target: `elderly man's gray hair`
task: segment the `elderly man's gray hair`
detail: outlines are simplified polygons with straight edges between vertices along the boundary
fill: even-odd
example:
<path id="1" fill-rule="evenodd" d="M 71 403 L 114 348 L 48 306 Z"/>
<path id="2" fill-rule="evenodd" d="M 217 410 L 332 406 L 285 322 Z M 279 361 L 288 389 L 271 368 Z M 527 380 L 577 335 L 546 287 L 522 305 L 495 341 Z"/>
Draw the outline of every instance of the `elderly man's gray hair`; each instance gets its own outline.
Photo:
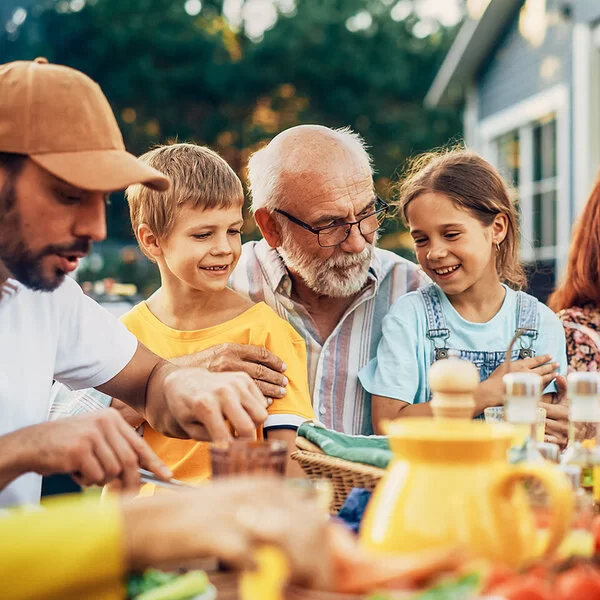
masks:
<path id="1" fill-rule="evenodd" d="M 266 146 L 252 154 L 248 163 L 248 178 L 251 195 L 251 209 L 253 213 L 259 209 L 265 208 L 271 211 L 279 207 L 282 200 L 282 175 L 287 172 L 305 170 L 301 164 L 286 164 L 287 153 L 282 151 L 281 146 L 286 142 L 281 139 L 294 134 L 324 135 L 343 146 L 366 164 L 373 175 L 372 161 L 363 138 L 349 127 L 334 129 L 316 125 L 300 125 L 287 130 L 279 134 Z"/>

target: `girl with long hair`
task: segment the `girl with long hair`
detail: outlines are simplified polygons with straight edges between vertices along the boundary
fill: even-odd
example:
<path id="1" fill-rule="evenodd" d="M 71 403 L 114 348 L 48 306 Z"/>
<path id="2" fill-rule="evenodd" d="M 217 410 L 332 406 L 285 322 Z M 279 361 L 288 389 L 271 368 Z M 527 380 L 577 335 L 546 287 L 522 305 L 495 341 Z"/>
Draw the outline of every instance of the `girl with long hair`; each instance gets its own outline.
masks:
<path id="1" fill-rule="evenodd" d="M 502 375 L 506 372 L 505 353 L 516 331 L 521 333 L 513 353 L 511 370 L 532 371 L 541 375 L 546 394 L 556 391 L 555 377 L 566 372 L 565 340 L 562 327 L 555 314 L 547 307 L 521 290 L 527 280 L 519 260 L 517 215 L 507 188 L 498 172 L 486 161 L 474 153 L 461 148 L 423 155 L 416 160 L 401 185 L 398 206 L 413 239 L 419 264 L 433 282 L 430 286 L 400 297 L 391 308 L 383 323 L 383 335 L 375 358 L 360 373 L 361 383 L 372 395 L 372 414 L 374 429 L 378 432 L 380 419 L 431 414 L 427 374 L 432 362 L 452 354 L 471 361 L 479 367 L 481 383 L 476 390 L 474 418 L 482 414 L 486 406 L 502 405 L 504 393 Z"/>

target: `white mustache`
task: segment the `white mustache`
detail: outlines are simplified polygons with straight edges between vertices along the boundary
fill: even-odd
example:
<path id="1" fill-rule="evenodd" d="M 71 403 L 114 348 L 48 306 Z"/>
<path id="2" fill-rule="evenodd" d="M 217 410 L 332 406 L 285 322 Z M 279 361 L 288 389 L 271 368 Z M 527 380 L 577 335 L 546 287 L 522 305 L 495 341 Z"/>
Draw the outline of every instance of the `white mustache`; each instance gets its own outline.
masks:
<path id="1" fill-rule="evenodd" d="M 365 263 L 366 260 L 370 260 L 371 252 L 371 248 L 367 247 L 359 254 L 351 254 L 334 257 L 330 257 L 326 262 L 327 266 L 334 268 L 349 268 L 361 266 Z"/>

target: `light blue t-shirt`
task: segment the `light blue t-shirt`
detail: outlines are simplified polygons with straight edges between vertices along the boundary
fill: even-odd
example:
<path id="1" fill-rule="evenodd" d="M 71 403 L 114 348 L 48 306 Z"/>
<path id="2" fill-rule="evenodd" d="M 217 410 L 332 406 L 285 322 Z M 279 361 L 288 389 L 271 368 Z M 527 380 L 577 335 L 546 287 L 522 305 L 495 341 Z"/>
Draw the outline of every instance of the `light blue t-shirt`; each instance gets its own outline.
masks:
<path id="1" fill-rule="evenodd" d="M 429 401 L 427 378 L 434 343 L 427 337 L 427 323 L 424 305 L 419 293 L 411 292 L 396 300 L 383 320 L 382 337 L 379 343 L 376 356 L 359 373 L 359 378 L 364 388 L 372 394 L 397 399 L 413 404 Z M 451 349 L 493 352 L 506 350 L 515 333 L 517 322 L 517 293 L 504 285 L 506 292 L 504 302 L 496 315 L 487 323 L 476 323 L 465 320 L 452 305 L 445 294 L 438 288 L 442 310 L 451 334 L 446 345 Z M 556 315 L 546 305 L 537 302 L 537 326 L 538 335 L 531 344 L 536 355 L 549 354 L 559 365 L 558 373 L 564 375 L 567 371 L 566 345 L 563 328 Z M 544 392 L 556 391 L 553 381 Z"/>

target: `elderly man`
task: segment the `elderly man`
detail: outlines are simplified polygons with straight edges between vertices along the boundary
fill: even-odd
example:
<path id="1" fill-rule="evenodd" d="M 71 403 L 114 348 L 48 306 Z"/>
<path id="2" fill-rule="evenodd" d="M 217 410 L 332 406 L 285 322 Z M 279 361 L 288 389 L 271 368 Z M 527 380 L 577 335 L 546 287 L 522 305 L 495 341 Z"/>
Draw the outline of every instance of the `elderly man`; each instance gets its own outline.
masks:
<path id="1" fill-rule="evenodd" d="M 362 139 L 348 128 L 335 130 L 315 125 L 302 125 L 285 130 L 250 158 L 248 169 L 253 212 L 264 239 L 244 245 L 241 259 L 231 279 L 232 287 L 258 301 L 264 301 L 292 324 L 303 337 L 307 347 L 309 380 L 315 413 L 327 427 L 350 434 L 372 434 L 370 395 L 360 386 L 356 373 L 374 356 L 381 335 L 382 321 L 392 302 L 401 295 L 419 288 L 426 280 L 415 264 L 393 253 L 376 247 L 378 229 L 387 214 L 387 204 L 374 193 L 371 162 Z"/>
<path id="2" fill-rule="evenodd" d="M 255 427 L 265 421 L 267 401 L 246 374 L 212 374 L 198 368 L 178 368 L 150 352 L 115 319 L 86 296 L 66 274 L 76 268 L 79 259 L 90 251 L 91 243 L 106 237 L 105 204 L 107 193 L 137 182 L 165 190 L 170 180 L 125 151 L 121 134 L 108 102 L 97 85 L 80 72 L 39 59 L 0 64 L 0 505 L 39 501 L 41 474 L 72 473 L 82 482 L 101 484 L 118 477 L 126 488 L 139 485 L 138 466 L 147 466 L 166 479 L 171 474 L 114 409 L 47 423 L 52 379 L 61 380 L 71 388 L 95 387 L 128 403 L 158 430 L 172 436 L 201 439 L 229 435 L 226 419 L 243 435 L 254 435 Z"/>

